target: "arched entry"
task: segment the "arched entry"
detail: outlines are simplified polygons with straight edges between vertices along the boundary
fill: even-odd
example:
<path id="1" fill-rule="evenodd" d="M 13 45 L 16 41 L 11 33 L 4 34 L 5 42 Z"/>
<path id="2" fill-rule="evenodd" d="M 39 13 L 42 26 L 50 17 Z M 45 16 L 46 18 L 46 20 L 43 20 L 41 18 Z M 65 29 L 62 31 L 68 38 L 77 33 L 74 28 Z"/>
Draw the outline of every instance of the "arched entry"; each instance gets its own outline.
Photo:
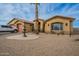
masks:
<path id="1" fill-rule="evenodd" d="M 21 23 L 19 23 L 18 25 L 17 23 L 18 32 L 22 32 L 23 31 L 23 27 Z"/>

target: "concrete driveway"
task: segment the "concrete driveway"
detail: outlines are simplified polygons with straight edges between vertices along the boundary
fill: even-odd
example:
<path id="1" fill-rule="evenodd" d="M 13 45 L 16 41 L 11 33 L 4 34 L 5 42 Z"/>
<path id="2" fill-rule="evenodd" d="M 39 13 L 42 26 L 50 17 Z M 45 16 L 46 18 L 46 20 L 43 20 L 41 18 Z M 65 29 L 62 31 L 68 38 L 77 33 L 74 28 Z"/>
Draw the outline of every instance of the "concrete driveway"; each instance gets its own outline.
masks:
<path id="1" fill-rule="evenodd" d="M 39 35 L 40 37 L 36 40 L 11 40 L 4 38 L 7 36 L 5 36 L 1 38 L 0 39 L 0 55 L 17 55 L 21 56 L 19 55 L 26 56 L 61 56 L 65 55 L 69 56 L 72 55 L 70 56 L 74 55 L 73 56 L 77 55 L 75 56 L 79 55 L 79 41 L 75 39 L 79 39 L 79 35 L 75 35 L 71 36 L 71 37 L 70 39 L 69 35 L 56 35 L 52 34 L 40 33 Z M 13 35 L 17 35 L 15 34 L 10 34 Z"/>

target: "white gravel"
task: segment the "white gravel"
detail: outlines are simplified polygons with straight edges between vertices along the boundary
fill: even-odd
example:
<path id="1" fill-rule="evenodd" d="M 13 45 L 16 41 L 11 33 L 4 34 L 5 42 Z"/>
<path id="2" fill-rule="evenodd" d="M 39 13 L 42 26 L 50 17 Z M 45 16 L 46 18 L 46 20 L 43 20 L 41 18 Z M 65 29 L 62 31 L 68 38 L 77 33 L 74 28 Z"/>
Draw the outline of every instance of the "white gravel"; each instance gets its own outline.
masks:
<path id="1" fill-rule="evenodd" d="M 19 40 L 33 40 L 39 38 L 39 35 L 29 33 L 25 34 L 28 36 L 26 37 L 24 37 L 23 34 L 14 35 L 10 36 L 7 36 L 6 39 L 10 39 L 14 40 L 12 39 Z"/>

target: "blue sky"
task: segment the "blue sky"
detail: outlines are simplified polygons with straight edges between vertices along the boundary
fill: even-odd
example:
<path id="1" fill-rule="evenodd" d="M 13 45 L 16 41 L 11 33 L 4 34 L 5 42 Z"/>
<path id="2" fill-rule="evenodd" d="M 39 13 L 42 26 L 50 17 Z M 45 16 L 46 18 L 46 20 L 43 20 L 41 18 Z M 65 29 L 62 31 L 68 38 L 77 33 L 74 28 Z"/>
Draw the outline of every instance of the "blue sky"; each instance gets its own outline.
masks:
<path id="1" fill-rule="evenodd" d="M 75 20 L 73 24 L 74 27 L 79 27 L 79 4 L 75 3 L 49 3 L 43 4 L 43 3 L 38 6 L 39 8 L 39 18 L 45 19 L 45 20 L 51 17 L 58 15 L 66 16 L 75 18 Z M 11 19 L 16 18 L 27 19 L 25 20 L 31 21 L 35 19 L 35 8 L 34 10 L 35 5 L 33 4 L 26 4 L 28 3 L 24 4 L 22 3 L 18 3 L 12 4 L 8 3 L 2 4 L 4 3 L 1 4 L 0 2 L 0 25 L 5 24 L 7 24 Z"/>

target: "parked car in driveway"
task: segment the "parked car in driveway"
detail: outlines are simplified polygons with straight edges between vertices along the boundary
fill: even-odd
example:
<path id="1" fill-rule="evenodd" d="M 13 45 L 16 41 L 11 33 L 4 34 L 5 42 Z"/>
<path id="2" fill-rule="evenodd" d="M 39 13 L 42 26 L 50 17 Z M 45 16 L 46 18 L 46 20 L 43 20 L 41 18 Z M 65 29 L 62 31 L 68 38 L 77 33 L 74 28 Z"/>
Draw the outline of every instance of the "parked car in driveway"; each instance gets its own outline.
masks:
<path id="1" fill-rule="evenodd" d="M 16 32 L 17 32 L 17 28 L 14 28 L 8 25 L 0 25 L 0 32 L 13 32 L 11 33 Z"/>

